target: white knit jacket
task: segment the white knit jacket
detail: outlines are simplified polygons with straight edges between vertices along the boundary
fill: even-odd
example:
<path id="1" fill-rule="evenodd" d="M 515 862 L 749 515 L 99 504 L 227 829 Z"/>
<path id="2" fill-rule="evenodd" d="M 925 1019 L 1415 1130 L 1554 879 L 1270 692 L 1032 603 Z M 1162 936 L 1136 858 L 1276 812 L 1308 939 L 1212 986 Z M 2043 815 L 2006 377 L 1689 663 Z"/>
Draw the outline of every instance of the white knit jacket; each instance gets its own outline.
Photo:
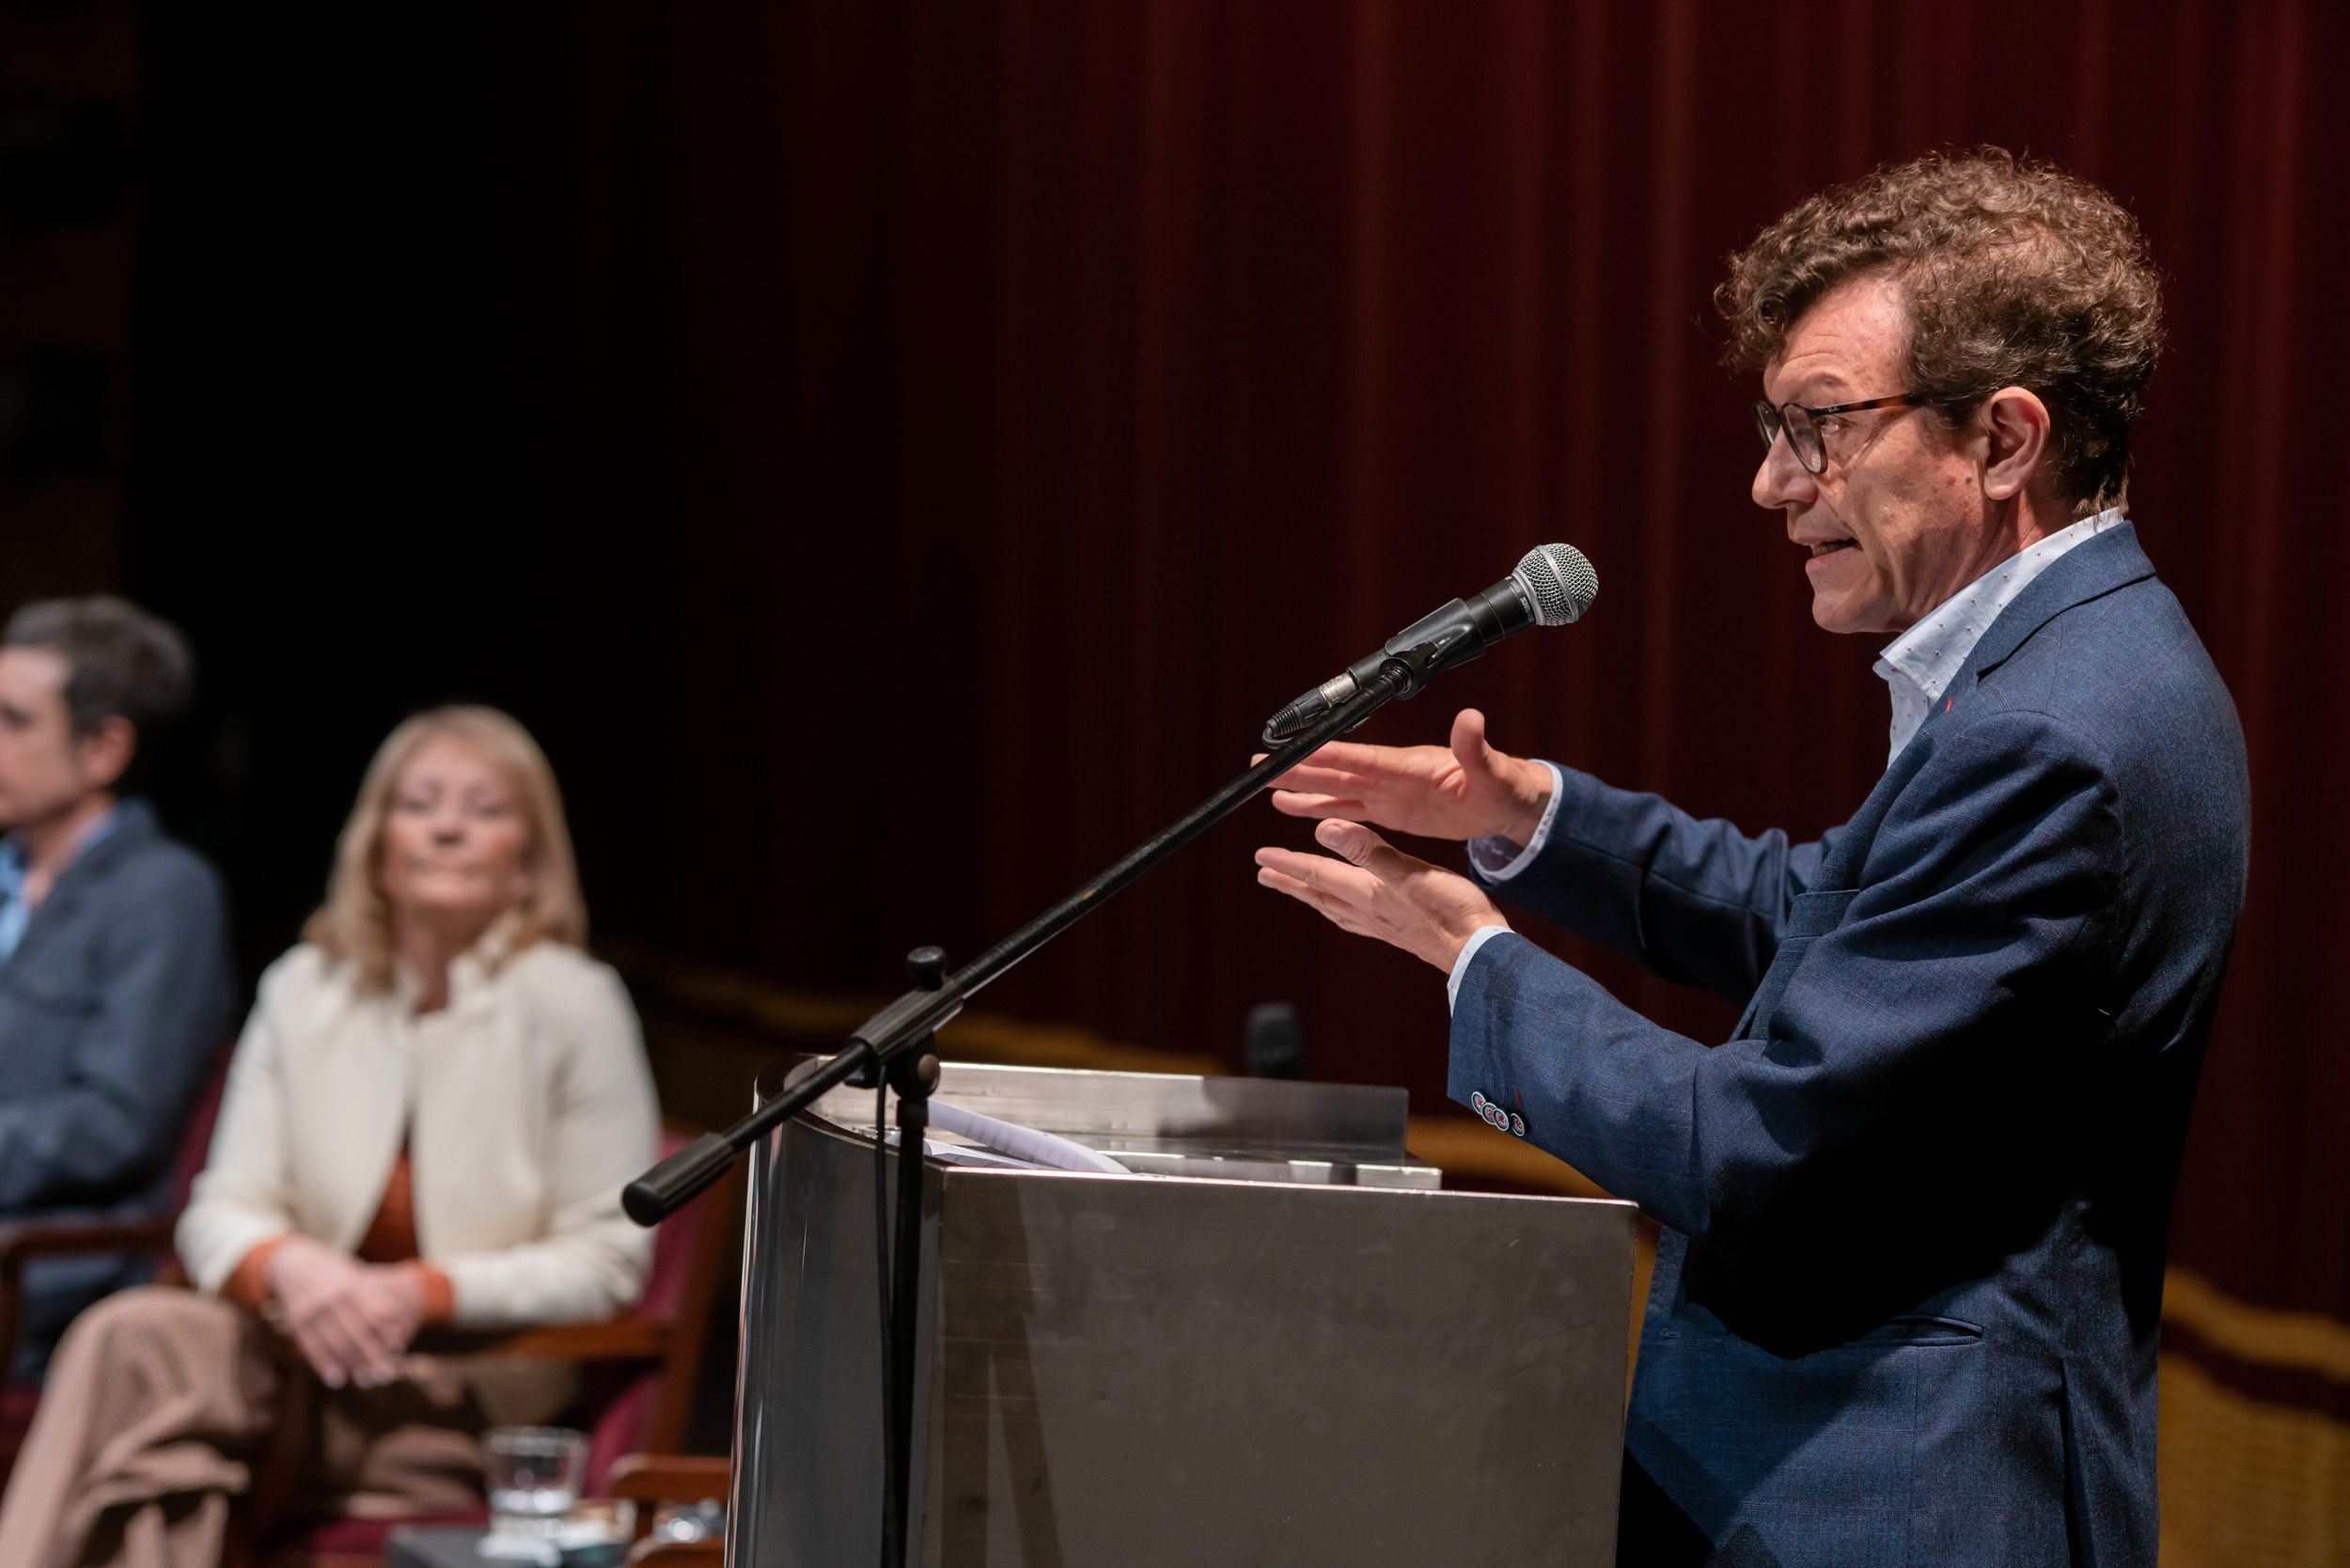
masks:
<path id="1" fill-rule="evenodd" d="M 216 1294 L 255 1244 L 292 1231 L 348 1252 L 371 1224 L 405 1136 L 411 1154 L 418 1252 L 450 1278 L 457 1325 L 481 1327 L 594 1320 L 631 1304 L 640 1293 L 652 1238 L 621 1215 L 619 1189 L 655 1159 L 659 1131 L 654 1094 L 633 1007 L 615 973 L 570 946 L 542 941 L 497 964 L 494 936 L 452 964 L 448 1007 L 417 1016 L 412 979 L 386 995 L 359 996 L 351 966 L 305 943 L 271 965 L 237 1050 L 210 1157 L 177 1229 L 178 1250 L 198 1287 Z"/>

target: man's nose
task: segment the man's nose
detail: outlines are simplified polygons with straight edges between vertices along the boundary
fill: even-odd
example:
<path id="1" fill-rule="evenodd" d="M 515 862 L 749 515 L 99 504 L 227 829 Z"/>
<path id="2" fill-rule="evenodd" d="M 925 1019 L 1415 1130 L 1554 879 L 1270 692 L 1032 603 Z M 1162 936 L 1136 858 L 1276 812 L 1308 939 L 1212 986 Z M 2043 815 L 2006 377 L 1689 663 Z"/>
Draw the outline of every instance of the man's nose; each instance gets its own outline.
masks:
<path id="1" fill-rule="evenodd" d="M 1779 510 L 1792 503 L 1807 503 L 1816 497 L 1816 479 L 1796 458 L 1784 432 L 1772 442 L 1757 469 L 1749 492 L 1755 504 L 1766 510 Z"/>

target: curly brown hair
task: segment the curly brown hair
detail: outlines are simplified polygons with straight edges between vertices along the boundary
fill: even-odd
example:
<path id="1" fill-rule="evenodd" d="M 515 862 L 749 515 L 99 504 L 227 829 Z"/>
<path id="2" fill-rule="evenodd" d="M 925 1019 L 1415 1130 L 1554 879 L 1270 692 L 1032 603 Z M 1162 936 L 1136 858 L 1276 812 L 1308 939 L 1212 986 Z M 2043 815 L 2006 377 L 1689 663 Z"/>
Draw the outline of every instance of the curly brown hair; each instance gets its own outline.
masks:
<path id="1" fill-rule="evenodd" d="M 2000 388 L 2016 384 L 2035 392 L 2052 411 L 2058 491 L 2078 518 L 2125 501 L 2129 437 L 2161 346 L 2160 284 L 2137 220 L 2106 192 L 2052 165 L 1989 146 L 1879 167 L 1865 178 L 1799 202 L 1733 256 L 1715 301 L 1732 329 L 1723 360 L 1733 369 L 1759 370 L 1779 358 L 1794 324 L 1833 288 L 1857 275 L 1885 270 L 1899 283 L 1911 322 L 1909 390 L 1955 425 Z"/>

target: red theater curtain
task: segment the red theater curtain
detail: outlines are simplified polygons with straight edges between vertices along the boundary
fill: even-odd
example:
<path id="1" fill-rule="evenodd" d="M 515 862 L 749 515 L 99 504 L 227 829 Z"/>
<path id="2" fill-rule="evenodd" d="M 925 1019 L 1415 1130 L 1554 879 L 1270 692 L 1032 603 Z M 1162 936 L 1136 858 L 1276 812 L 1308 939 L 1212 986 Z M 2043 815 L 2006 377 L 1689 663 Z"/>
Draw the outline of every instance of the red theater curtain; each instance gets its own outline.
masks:
<path id="1" fill-rule="evenodd" d="M 1522 639 L 1374 725 L 1371 739 L 1437 740 L 1454 705 L 1484 705 L 1498 739 L 1746 824 L 1813 833 L 1848 814 L 1882 765 L 1886 702 L 1868 644 L 1813 629 L 1795 552 L 1746 497 L 1754 441 L 1707 300 L 1726 252 L 1804 192 L 1933 146 L 1986 140 L 2056 158 L 2111 187 L 2143 220 L 2167 273 L 2172 337 L 2144 423 L 2131 497 L 2143 540 L 2227 674 L 2252 747 L 2257 848 L 2249 907 L 2196 1118 L 2174 1255 L 2237 1306 L 2350 1318 L 2350 1065 L 2331 959 L 2350 934 L 2340 602 L 2350 580 L 2340 475 L 2346 118 L 2325 108 L 2350 60 L 2342 8 L 2315 4 L 1654 4 L 805 0 L 773 7 L 551 7 L 511 27 L 514 292 L 536 497 L 581 626 L 564 670 L 605 699 L 549 724 L 571 768 L 610 928 L 807 985 L 884 986 L 905 946 L 936 939 L 966 958 L 1238 768 L 1265 713 L 1442 599 L 1489 584 L 1529 544 L 1565 538 L 1596 562 L 1604 590 L 1587 624 Z M 1410 1084 L 1418 1109 L 1438 1102 L 1446 1016 L 1437 977 L 1254 888 L 1247 851 L 1298 830 L 1248 810 L 990 993 L 990 1004 L 1167 1049 L 1233 1052 L 1246 1007 L 1277 996 L 1300 1006 L 1319 1075 Z M 1550 934 L 1544 936 L 1656 1018 L 1718 1039 L 1731 1012 Z M 2332 1407 L 2350 1368 L 2297 1368 L 2302 1408 Z M 711 776 L 728 855 L 709 857 Z"/>

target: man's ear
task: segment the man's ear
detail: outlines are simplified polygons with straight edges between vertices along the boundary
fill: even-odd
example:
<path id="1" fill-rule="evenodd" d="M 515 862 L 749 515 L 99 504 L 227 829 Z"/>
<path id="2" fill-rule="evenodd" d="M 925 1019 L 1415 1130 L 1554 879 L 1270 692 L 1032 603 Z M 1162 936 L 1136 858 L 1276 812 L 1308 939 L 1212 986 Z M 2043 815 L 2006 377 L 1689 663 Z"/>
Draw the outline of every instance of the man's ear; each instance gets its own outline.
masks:
<path id="1" fill-rule="evenodd" d="M 2019 386 L 2009 386 L 1994 394 L 1980 409 L 1975 421 L 1986 444 L 1982 485 L 1987 499 L 2004 501 L 2022 493 L 2051 457 L 2052 419 L 2046 405 L 2033 392 Z"/>
<path id="2" fill-rule="evenodd" d="M 75 738 L 86 784 L 93 789 L 111 789 L 120 778 L 136 754 L 137 739 L 135 728 L 127 718 L 118 715 L 103 720 L 94 733 Z"/>

